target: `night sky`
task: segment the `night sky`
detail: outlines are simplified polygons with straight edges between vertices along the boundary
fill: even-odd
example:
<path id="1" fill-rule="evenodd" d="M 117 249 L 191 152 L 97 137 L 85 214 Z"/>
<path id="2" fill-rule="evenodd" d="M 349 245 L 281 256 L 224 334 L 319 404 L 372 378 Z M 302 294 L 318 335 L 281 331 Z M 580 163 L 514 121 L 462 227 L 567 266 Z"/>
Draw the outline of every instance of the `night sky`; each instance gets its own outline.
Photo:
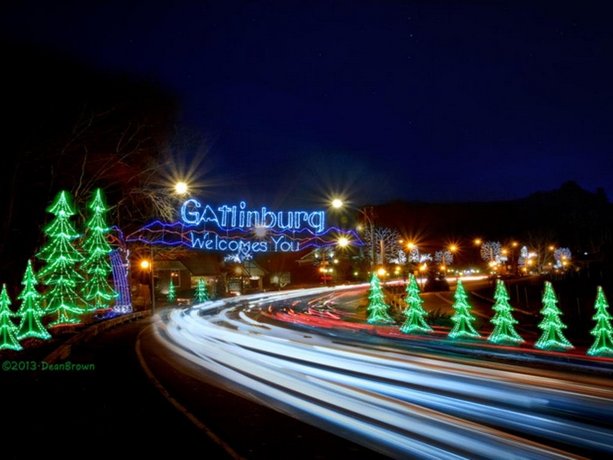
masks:
<path id="1" fill-rule="evenodd" d="M 178 97 L 182 107 L 178 123 L 204 137 L 208 148 L 200 180 L 210 180 L 230 202 L 238 201 L 241 188 L 255 189 L 274 200 L 294 196 L 320 197 L 342 191 L 355 203 L 376 203 L 394 199 L 438 201 L 511 199 L 558 187 L 569 179 L 592 191 L 603 186 L 610 199 L 613 195 L 613 30 L 607 2 L 386 1 L 318 2 L 233 2 L 131 2 L 87 2 L 10 2 L 0 16 L 0 35 L 11 40 L 41 46 L 104 71 L 128 73 L 159 83 Z"/>

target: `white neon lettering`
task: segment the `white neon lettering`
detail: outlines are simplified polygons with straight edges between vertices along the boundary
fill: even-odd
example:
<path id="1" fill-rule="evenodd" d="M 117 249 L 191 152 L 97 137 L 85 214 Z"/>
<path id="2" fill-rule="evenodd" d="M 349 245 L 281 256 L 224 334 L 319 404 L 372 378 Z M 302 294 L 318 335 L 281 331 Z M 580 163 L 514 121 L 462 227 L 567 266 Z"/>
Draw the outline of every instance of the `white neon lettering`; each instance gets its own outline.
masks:
<path id="1" fill-rule="evenodd" d="M 227 226 L 227 222 L 228 220 L 227 215 L 231 210 L 230 208 L 225 205 L 222 206 L 218 208 L 218 210 L 221 214 L 221 227 L 225 227 Z"/>
<path id="2" fill-rule="evenodd" d="M 283 219 L 283 212 L 279 212 L 277 222 L 278 228 L 286 230 L 288 229 L 292 229 L 293 223 L 293 217 L 294 213 L 290 212 L 285 213 L 286 217 L 285 216 L 286 221 L 284 224 Z"/>
<path id="3" fill-rule="evenodd" d="M 248 228 L 255 227 L 259 227 L 260 225 L 259 213 L 256 211 L 247 211 L 247 220 L 246 227 Z"/>
<path id="4" fill-rule="evenodd" d="M 247 204 L 243 201 L 242 200 L 239 204 L 241 210 L 239 214 L 239 225 L 240 227 L 244 227 L 245 225 L 245 213 L 243 210 L 245 209 L 246 205 Z"/>
<path id="5" fill-rule="evenodd" d="M 237 208 L 236 206 L 232 206 L 231 219 L 231 227 L 236 227 L 236 218 Z"/>
<path id="6" fill-rule="evenodd" d="M 323 211 L 318 211 L 320 212 L 313 212 L 309 215 L 308 220 L 309 225 L 313 228 L 315 228 L 317 233 L 319 233 L 323 231 L 324 227 L 324 221 L 325 217 Z"/>
<path id="7" fill-rule="evenodd" d="M 274 249 L 273 249 L 275 252 L 279 251 L 279 243 L 282 241 L 283 237 L 284 236 L 280 236 L 276 238 L 272 237 L 272 240 L 274 245 Z"/>
<path id="8" fill-rule="evenodd" d="M 271 228 L 277 228 L 281 230 L 300 230 L 307 227 L 318 234 L 325 230 L 325 211 L 271 211 L 266 207 L 262 207 L 258 210 L 248 210 L 246 202 L 242 200 L 238 206 L 220 205 L 215 212 L 209 205 L 204 206 L 197 200 L 192 198 L 185 201 L 181 208 L 181 218 L 185 224 L 194 225 L 211 222 L 216 224 L 222 230 L 247 229 L 258 227 Z"/>
<path id="9" fill-rule="evenodd" d="M 200 213 L 197 211 L 187 209 L 200 208 L 201 206 L 197 200 L 193 199 L 189 199 L 184 202 L 181 208 L 181 217 L 184 222 L 190 225 L 198 225 L 200 217 Z"/>
<path id="10" fill-rule="evenodd" d="M 216 249 L 219 250 L 223 251 L 227 249 L 228 245 L 228 241 L 225 239 L 219 239 L 218 235 L 216 238 Z"/>
<path id="11" fill-rule="evenodd" d="M 189 232 L 191 240 L 191 246 L 196 249 L 200 249 L 220 251 L 229 251 L 239 253 L 246 256 L 252 253 L 265 252 L 269 251 L 269 241 L 260 241 L 254 242 L 244 239 L 234 239 L 210 232 L 206 232 L 200 236 L 195 232 Z M 291 240 L 286 235 L 282 235 L 275 237 L 271 237 L 272 243 L 272 250 L 275 252 L 295 252 L 300 250 L 300 242 Z"/>
<path id="12" fill-rule="evenodd" d="M 204 210 L 200 219 L 200 222 L 213 222 L 217 224 L 217 225 L 221 227 L 217 218 L 217 216 L 213 210 L 209 205 L 206 205 Z"/>

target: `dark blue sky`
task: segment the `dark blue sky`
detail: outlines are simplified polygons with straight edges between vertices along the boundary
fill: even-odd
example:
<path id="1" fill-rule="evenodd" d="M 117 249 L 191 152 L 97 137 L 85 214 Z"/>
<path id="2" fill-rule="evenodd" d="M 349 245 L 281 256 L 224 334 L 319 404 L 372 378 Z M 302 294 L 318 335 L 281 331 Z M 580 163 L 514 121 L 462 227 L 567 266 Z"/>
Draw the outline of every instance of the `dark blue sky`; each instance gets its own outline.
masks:
<path id="1" fill-rule="evenodd" d="M 602 186 L 613 198 L 613 29 L 605 2 L 563 2 L 479 1 L 227 2 L 106 2 L 39 3 L 15 2 L 1 14 L 0 27 L 5 37 L 49 47 L 104 70 L 127 72 L 160 82 L 180 97 L 183 112 L 180 121 L 208 139 L 207 173 L 218 184 L 241 184 L 280 196 L 300 193 L 315 195 L 344 189 L 355 203 L 379 202 L 396 198 L 438 201 L 518 198 L 535 191 L 557 188 L 564 180 L 575 180 L 590 191 Z M 230 200 L 237 200 L 232 189 L 227 191 Z"/>

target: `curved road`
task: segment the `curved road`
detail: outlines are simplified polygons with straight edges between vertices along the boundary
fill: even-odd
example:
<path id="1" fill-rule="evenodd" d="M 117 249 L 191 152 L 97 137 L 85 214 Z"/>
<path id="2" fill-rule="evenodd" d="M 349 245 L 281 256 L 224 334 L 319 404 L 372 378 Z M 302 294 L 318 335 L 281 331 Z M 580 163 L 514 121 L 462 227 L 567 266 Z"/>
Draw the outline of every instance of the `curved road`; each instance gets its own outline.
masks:
<path id="1" fill-rule="evenodd" d="M 165 311 L 155 324 L 155 338 L 143 351 L 145 358 L 162 343 L 167 353 L 163 358 L 170 363 L 179 357 L 188 363 L 190 378 L 216 384 L 266 406 L 329 431 L 382 454 L 399 458 L 561 458 L 613 456 L 613 367 L 610 362 L 596 362 L 577 355 L 552 354 L 473 344 L 452 344 L 440 337 L 398 337 L 393 327 L 329 328 L 338 317 L 344 325 L 359 324 L 352 315 L 365 293 L 366 286 L 348 287 L 322 288 L 261 294 L 207 303 L 189 309 Z M 324 327 L 315 327 L 319 320 Z"/>

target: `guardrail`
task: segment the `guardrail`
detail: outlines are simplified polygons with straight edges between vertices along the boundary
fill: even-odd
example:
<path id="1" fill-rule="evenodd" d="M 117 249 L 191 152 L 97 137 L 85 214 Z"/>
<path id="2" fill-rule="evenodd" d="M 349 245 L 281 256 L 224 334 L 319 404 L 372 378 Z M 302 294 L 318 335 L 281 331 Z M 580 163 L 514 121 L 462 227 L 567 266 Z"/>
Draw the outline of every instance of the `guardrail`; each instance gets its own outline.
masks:
<path id="1" fill-rule="evenodd" d="M 125 314 L 118 317 L 98 322 L 94 324 L 67 340 L 61 345 L 45 357 L 44 361 L 48 363 L 54 363 L 62 360 L 66 360 L 70 355 L 73 346 L 89 338 L 93 337 L 106 330 L 131 321 L 135 321 L 152 315 L 150 311 L 141 311 L 136 313 Z"/>

